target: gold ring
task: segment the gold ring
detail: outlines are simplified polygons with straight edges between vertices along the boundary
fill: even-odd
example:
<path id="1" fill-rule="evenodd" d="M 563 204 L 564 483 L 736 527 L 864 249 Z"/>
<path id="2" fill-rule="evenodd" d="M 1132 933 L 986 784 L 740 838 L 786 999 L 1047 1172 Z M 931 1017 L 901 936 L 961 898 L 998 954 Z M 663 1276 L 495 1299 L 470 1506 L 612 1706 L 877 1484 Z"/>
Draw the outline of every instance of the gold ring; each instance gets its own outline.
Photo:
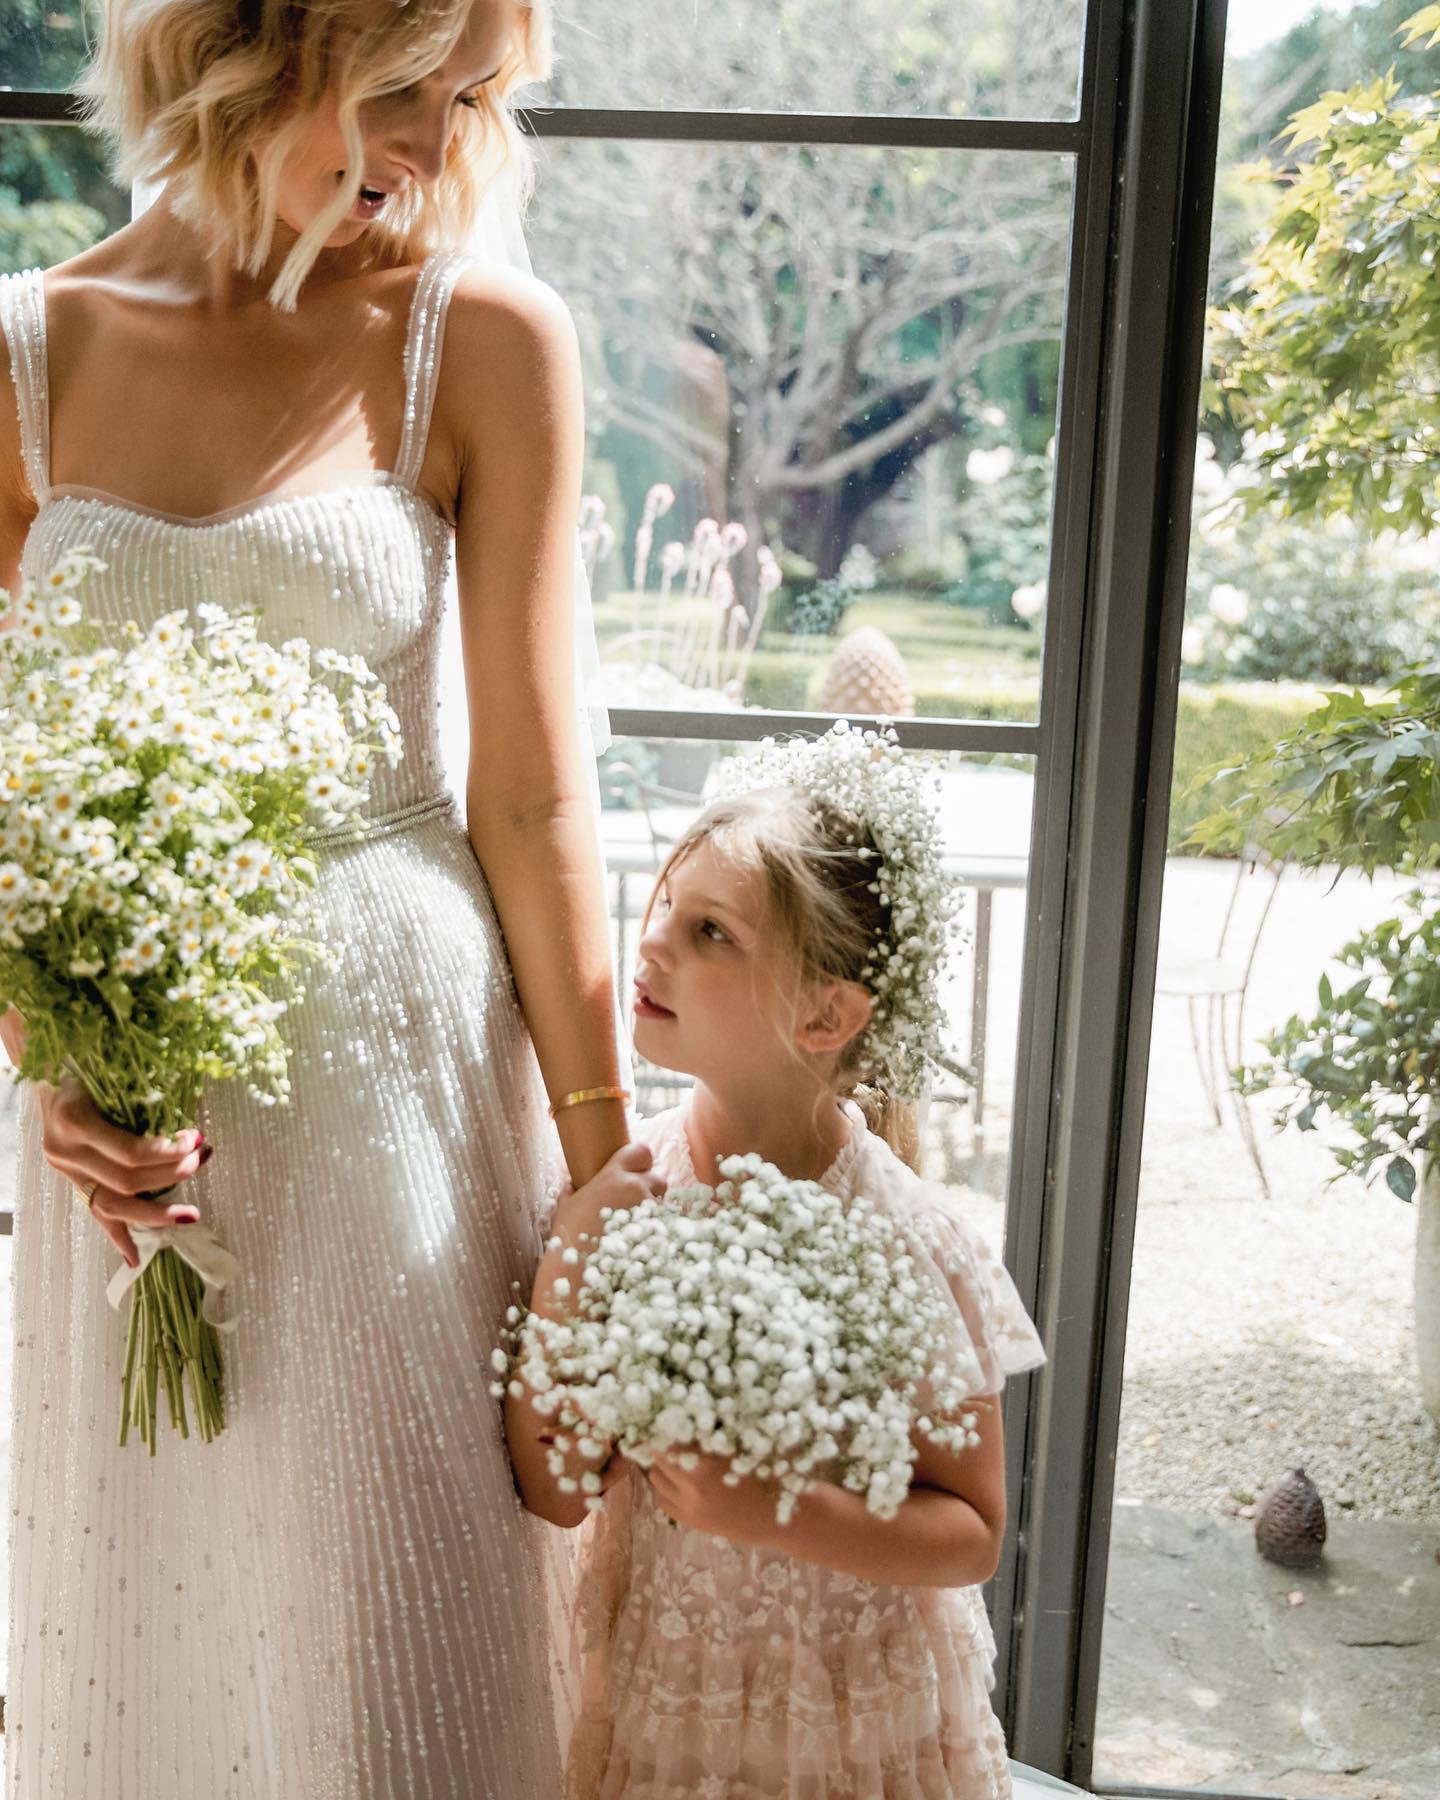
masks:
<path id="1" fill-rule="evenodd" d="M 83 1185 L 75 1184 L 77 1192 L 88 1209 L 93 1212 L 93 1205 L 95 1194 L 100 1184 L 97 1180 L 93 1180 Z"/>

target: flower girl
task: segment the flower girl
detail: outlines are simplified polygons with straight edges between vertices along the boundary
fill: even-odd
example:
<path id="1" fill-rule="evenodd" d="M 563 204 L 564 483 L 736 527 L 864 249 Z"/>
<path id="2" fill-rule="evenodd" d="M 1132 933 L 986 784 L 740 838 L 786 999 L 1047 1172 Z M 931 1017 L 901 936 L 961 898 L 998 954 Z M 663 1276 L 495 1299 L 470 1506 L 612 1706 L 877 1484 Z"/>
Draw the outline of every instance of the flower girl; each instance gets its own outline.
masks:
<path id="1" fill-rule="evenodd" d="M 941 1024 L 939 988 L 953 905 L 923 779 L 890 739 L 841 727 L 818 742 L 770 746 L 738 765 L 747 788 L 708 806 L 675 847 L 649 901 L 634 985 L 634 1044 L 649 1062 L 694 1077 L 688 1102 L 658 1117 L 588 1185 L 563 1197 L 532 1301 L 533 1316 L 563 1319 L 582 1254 L 619 1210 L 686 1184 L 720 1185 L 722 1158 L 758 1155 L 785 1176 L 891 1209 L 930 1249 L 948 1321 L 968 1360 L 967 1447 L 944 1447 L 916 1431 L 908 1491 L 891 1518 L 839 1481 L 809 1485 L 781 1524 L 774 1482 L 703 1453 L 663 1453 L 639 1463 L 594 1443 L 559 1435 L 530 1388 L 512 1379 L 506 1424 L 525 1502 L 559 1524 L 588 1519 L 576 1619 L 582 1705 L 570 1752 L 566 1792 L 576 1800 L 1001 1800 L 1013 1792 L 1003 1737 L 989 1701 L 993 1645 L 979 1589 L 996 1569 L 1006 1512 L 998 1389 L 1044 1356 L 1005 1269 L 944 1189 L 921 1180 L 882 1135 L 922 1076 Z M 555 1443 L 578 1456 L 565 1474 Z"/>

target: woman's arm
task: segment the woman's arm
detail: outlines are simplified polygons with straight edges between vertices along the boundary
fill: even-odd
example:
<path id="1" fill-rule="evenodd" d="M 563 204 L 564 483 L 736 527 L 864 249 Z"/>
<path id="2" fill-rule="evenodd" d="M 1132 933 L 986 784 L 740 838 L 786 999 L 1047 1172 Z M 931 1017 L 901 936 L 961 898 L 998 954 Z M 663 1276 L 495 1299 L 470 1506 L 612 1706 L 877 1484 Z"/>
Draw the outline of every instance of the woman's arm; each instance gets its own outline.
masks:
<path id="1" fill-rule="evenodd" d="M 971 1400 L 980 1444 L 956 1455 L 920 1439 L 911 1492 L 893 1520 L 882 1521 L 867 1509 L 863 1497 L 826 1482 L 802 1494 L 790 1522 L 782 1526 L 775 1521 L 775 1487 L 751 1477 L 732 1489 L 722 1483 L 726 1459 L 705 1456 L 688 1472 L 670 1457 L 647 1472 L 660 1506 L 676 1521 L 742 1543 L 756 1544 L 872 1582 L 895 1585 L 949 1587 L 979 1585 L 990 1579 L 998 1564 L 1005 1520 L 1003 1429 L 998 1395 Z"/>
<path id="2" fill-rule="evenodd" d="M 511 271 L 487 271 L 464 277 L 452 301 L 445 345 L 446 407 L 456 424 L 459 466 L 456 551 L 471 741 L 467 798 L 469 834 L 494 899 L 536 1055 L 550 1096 L 618 1082 L 613 983 L 603 873 L 573 691 L 573 574 L 583 455 L 583 405 L 577 341 L 570 316 L 551 289 Z M 576 1187 L 587 1181 L 628 1137 L 622 1104 L 610 1100 L 563 1110 L 557 1119 L 567 1164 Z"/>

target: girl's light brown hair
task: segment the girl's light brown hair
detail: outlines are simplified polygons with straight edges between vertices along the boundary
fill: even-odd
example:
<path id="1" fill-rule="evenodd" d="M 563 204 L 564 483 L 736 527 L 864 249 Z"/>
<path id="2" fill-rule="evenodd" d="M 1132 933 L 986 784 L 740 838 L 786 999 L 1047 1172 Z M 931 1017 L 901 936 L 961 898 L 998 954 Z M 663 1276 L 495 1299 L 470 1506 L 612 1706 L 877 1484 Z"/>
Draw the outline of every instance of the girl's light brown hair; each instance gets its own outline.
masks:
<path id="1" fill-rule="evenodd" d="M 105 0 L 96 52 L 77 85 L 89 123 L 110 138 L 117 180 L 165 179 L 182 214 L 204 228 L 239 269 L 257 275 L 271 251 L 282 165 L 309 115 L 333 92 L 347 152 L 347 180 L 337 186 L 335 202 L 304 229 L 272 283 L 271 301 L 289 309 L 326 239 L 353 206 L 365 169 L 359 110 L 365 102 L 409 85 L 443 63 L 466 26 L 471 0 L 153 0 Z M 370 230 L 394 241 L 402 260 L 417 261 L 434 249 L 465 244 L 488 186 L 508 168 L 523 206 L 531 181 L 531 155 L 506 100 L 515 90 L 550 74 L 551 34 L 548 0 L 520 8 L 508 56 L 495 79 L 480 89 L 480 107 L 462 110 L 441 178 L 429 192 L 419 190 Z"/>
<path id="2" fill-rule="evenodd" d="M 707 805 L 677 841 L 656 883 L 657 891 L 672 869 L 702 843 L 711 843 L 724 858 L 761 876 L 765 910 L 762 926 L 776 932 L 782 945 L 793 955 L 799 980 L 824 984 L 847 982 L 869 989 L 867 973 L 878 938 L 890 932 L 889 907 L 874 890 L 879 852 L 865 823 L 818 796 L 784 787 L 748 792 Z M 865 1031 L 843 1049 L 836 1070 L 835 1093 L 859 1101 L 870 1125 L 913 1167 L 919 1158 L 914 1109 L 897 1101 L 868 1079 Z"/>

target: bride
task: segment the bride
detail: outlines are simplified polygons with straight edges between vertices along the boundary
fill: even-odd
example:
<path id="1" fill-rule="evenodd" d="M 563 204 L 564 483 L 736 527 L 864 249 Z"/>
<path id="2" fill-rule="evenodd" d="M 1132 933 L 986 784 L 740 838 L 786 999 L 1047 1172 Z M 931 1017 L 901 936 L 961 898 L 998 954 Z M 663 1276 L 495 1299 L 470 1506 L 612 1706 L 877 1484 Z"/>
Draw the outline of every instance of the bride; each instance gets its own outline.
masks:
<path id="1" fill-rule="evenodd" d="M 87 544 L 107 565 L 86 590 L 90 613 L 114 624 L 205 600 L 260 610 L 263 633 L 362 654 L 386 681 L 406 738 L 404 763 L 377 777 L 369 836 L 328 846 L 317 897 L 339 967 L 315 972 L 290 1023 L 292 1104 L 263 1112 L 232 1086 L 212 1090 L 194 1136 L 142 1141 L 108 1125 L 73 1085 L 24 1093 L 14 1247 L 13 1554 L 6 1742 L 11 1796 L 49 1800 L 480 1800 L 551 1800 L 559 1788 L 546 1627 L 547 1527 L 525 1519 L 513 1489 L 486 1364 L 500 1312 L 534 1265 L 550 1100 L 572 1178 L 587 1180 L 625 1142 L 602 881 L 573 688 L 571 576 L 582 457 L 580 378 L 569 315 L 543 284 L 463 253 L 489 186 L 524 164 L 505 96 L 548 67 L 548 23 L 540 8 L 490 0 L 110 0 L 85 90 L 125 180 L 160 174 L 162 198 L 131 226 L 67 263 L 0 283 L 0 584 L 42 575 L 65 549 Z M 211 1447 L 163 1436 L 155 1459 L 114 1442 L 123 1321 L 103 1300 L 116 1255 L 135 1257 L 129 1227 L 200 1216 L 241 1259 L 240 1330 L 227 1341 L 227 1428 Z M 470 725 L 465 823 L 444 788 L 436 728 L 437 636 L 453 557 Z M 649 1191 L 648 1152 L 634 1148 L 622 1178 Z M 18 1062 L 26 1025 L 11 1011 L 0 1030 Z"/>

